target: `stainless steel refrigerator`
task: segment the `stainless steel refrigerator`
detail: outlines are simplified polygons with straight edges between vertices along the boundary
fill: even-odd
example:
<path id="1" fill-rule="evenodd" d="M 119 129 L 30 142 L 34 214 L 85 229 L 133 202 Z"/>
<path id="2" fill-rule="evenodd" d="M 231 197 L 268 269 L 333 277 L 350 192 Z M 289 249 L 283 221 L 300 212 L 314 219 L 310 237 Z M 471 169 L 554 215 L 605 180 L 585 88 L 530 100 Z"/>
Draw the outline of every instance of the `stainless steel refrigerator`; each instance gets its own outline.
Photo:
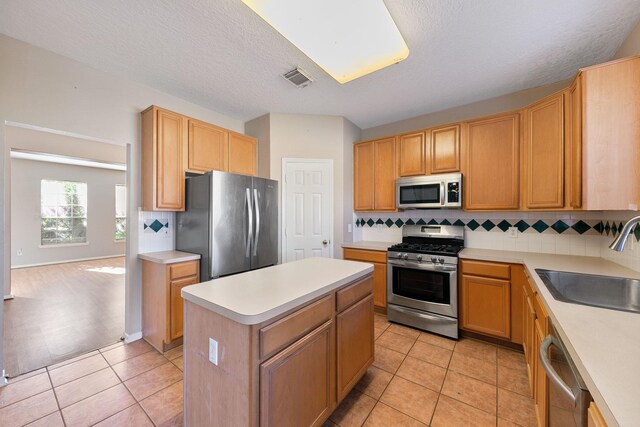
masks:
<path id="1" fill-rule="evenodd" d="M 177 213 L 176 249 L 200 254 L 200 277 L 202 281 L 277 264 L 278 260 L 278 181 L 217 171 L 213 171 L 204 175 L 188 177 L 186 181 L 186 199 L 185 211 Z"/>

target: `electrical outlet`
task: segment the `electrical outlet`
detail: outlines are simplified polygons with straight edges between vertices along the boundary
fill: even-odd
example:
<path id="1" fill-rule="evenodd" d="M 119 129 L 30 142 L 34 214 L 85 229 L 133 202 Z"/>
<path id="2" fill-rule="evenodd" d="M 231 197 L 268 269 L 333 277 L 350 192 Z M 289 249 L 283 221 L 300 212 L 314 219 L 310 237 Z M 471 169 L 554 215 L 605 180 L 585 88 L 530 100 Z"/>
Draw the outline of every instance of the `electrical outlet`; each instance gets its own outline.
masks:
<path id="1" fill-rule="evenodd" d="M 509 237 L 512 238 L 517 238 L 518 228 L 516 227 L 509 227 L 508 232 Z"/>
<path id="2" fill-rule="evenodd" d="M 213 364 L 217 366 L 218 364 L 218 342 L 212 338 L 209 338 L 209 361 Z"/>
<path id="3" fill-rule="evenodd" d="M 352 231 L 352 224 L 348 224 L 348 233 L 351 233 Z"/>
<path id="4" fill-rule="evenodd" d="M 18 249 L 16 252 L 17 256 L 23 256 L 23 251 L 22 249 Z"/>
<path id="5" fill-rule="evenodd" d="M 376 224 L 376 227 L 377 231 L 381 232 L 383 229 L 383 224 Z"/>

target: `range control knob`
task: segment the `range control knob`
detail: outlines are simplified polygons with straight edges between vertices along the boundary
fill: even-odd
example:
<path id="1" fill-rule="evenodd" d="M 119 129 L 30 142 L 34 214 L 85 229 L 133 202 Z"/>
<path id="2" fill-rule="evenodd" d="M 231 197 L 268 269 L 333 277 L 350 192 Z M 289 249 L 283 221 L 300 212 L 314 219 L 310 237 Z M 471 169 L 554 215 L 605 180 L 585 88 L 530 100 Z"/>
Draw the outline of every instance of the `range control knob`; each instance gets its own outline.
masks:
<path id="1" fill-rule="evenodd" d="M 422 261 L 423 258 L 422 255 L 417 255 L 416 257 L 417 261 Z"/>
<path id="2" fill-rule="evenodd" d="M 432 263 L 435 263 L 433 264 L 437 263 L 437 258 L 435 257 L 431 257 L 430 259 Z"/>
<path id="3" fill-rule="evenodd" d="M 409 257 L 410 256 L 406 253 L 402 255 L 402 258 L 405 260 L 407 260 Z"/>
<path id="4" fill-rule="evenodd" d="M 438 257 L 438 261 L 440 264 L 444 264 L 444 260 L 445 262 L 444 258 L 440 257 L 439 259 Z"/>

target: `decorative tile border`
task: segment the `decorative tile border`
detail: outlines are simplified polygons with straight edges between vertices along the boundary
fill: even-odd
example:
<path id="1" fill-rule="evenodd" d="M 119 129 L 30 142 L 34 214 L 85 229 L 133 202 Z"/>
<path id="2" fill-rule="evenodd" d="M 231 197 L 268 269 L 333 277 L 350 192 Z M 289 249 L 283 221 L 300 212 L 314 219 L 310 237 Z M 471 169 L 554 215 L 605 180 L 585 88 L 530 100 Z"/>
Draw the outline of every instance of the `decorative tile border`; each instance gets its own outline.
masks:
<path id="1" fill-rule="evenodd" d="M 463 226 L 472 231 L 506 232 L 512 227 L 516 227 L 520 233 L 539 233 L 576 234 L 580 235 L 587 234 L 593 235 L 606 233 L 614 235 L 621 228 L 622 224 L 616 224 L 604 223 L 599 220 L 565 220 L 505 219 L 444 219 L 424 218 L 408 219 L 376 218 L 357 218 L 356 227 L 372 227 L 376 225 L 385 225 L 390 228 L 395 226 L 399 228 L 405 225 L 450 225 Z M 636 234 L 636 239 L 640 234 L 640 229 Z"/>
<path id="2" fill-rule="evenodd" d="M 624 226 L 623 222 L 595 220 L 571 220 L 565 219 L 561 220 L 551 219 L 542 220 L 530 219 L 493 219 L 445 219 L 423 218 L 396 219 L 388 218 L 357 218 L 356 227 L 372 227 L 376 225 L 385 225 L 389 228 L 394 227 L 400 228 L 404 225 L 450 225 L 463 226 L 472 231 L 507 232 L 510 227 L 516 227 L 520 233 L 545 233 L 589 235 L 601 235 L 616 237 Z M 640 223 L 631 232 L 640 243 Z"/>
<path id="3" fill-rule="evenodd" d="M 156 233 L 160 232 L 164 228 L 169 228 L 169 222 L 165 219 L 160 220 L 158 219 L 145 219 L 143 229 L 145 233 Z"/>

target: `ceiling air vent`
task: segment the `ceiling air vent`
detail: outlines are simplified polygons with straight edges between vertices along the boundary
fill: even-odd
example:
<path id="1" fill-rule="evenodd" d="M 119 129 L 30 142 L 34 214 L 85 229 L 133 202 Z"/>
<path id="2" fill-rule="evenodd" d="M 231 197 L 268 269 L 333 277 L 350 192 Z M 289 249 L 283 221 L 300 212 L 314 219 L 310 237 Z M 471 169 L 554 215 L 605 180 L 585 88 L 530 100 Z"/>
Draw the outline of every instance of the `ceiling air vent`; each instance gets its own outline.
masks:
<path id="1" fill-rule="evenodd" d="M 299 68 L 296 68 L 284 74 L 283 77 L 296 87 L 302 88 L 307 86 L 313 82 L 312 78 L 303 70 Z"/>

